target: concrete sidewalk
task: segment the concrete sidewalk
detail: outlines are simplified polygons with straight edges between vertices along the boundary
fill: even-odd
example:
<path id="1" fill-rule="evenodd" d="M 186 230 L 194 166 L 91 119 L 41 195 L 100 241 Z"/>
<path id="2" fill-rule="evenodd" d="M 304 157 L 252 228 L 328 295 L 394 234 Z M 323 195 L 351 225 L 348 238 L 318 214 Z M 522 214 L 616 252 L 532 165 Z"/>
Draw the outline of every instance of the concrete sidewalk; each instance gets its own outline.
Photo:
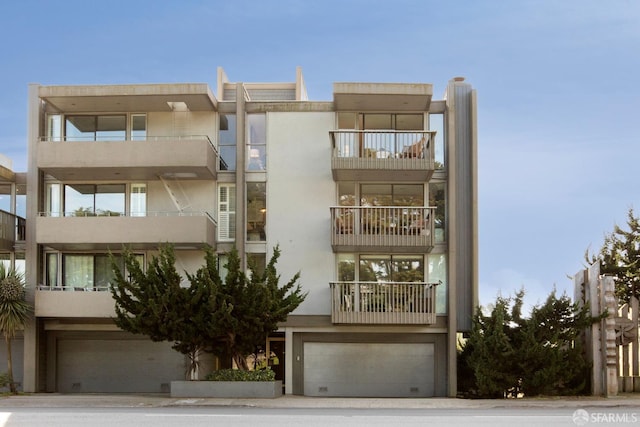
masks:
<path id="1" fill-rule="evenodd" d="M 525 399 L 493 399 L 473 400 L 449 398 L 322 398 L 287 395 L 276 399 L 233 399 L 211 398 L 173 398 L 163 394 L 154 395 L 146 394 L 63 394 L 51 393 L 0 397 L 0 412 L 5 408 L 26 408 L 30 407 L 47 408 L 126 407 L 168 407 L 237 406 L 267 408 L 342 408 L 427 409 L 431 408 L 448 409 L 481 408 L 575 408 L 592 407 L 615 408 L 620 407 L 640 409 L 640 394 L 624 394 L 613 398 L 590 397 L 537 398 Z"/>

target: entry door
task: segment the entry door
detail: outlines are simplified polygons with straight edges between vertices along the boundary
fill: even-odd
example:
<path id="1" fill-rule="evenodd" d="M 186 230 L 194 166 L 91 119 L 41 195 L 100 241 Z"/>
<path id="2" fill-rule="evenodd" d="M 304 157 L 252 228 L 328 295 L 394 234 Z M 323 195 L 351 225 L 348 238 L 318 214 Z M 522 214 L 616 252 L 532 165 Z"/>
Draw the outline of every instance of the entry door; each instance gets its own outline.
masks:
<path id="1" fill-rule="evenodd" d="M 275 379 L 282 381 L 283 393 L 285 389 L 285 342 L 284 338 L 280 337 L 270 337 L 267 341 L 267 354 L 271 355 L 271 353 L 275 354 L 278 363 L 270 365 L 276 376 Z"/>

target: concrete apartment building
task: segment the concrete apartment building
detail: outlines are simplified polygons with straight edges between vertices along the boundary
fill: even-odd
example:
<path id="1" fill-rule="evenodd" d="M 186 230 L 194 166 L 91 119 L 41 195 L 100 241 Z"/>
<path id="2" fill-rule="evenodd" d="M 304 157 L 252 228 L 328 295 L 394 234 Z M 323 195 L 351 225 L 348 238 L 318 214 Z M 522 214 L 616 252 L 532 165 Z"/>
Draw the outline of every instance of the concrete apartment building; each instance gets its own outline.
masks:
<path id="1" fill-rule="evenodd" d="M 158 343 L 121 331 L 113 324 L 114 306 L 109 290 L 109 252 L 118 253 L 127 245 L 146 263 L 163 242 L 175 245 L 178 270 L 193 271 L 203 263 L 202 245 L 212 245 L 221 257 L 235 245 L 242 257 L 264 265 L 276 244 L 283 250 L 277 267 L 285 281 L 299 270 L 307 299 L 264 345 L 280 357 L 276 373 L 284 381 L 286 393 L 313 396 L 427 397 L 456 395 L 456 336 L 470 328 L 472 311 L 477 303 L 476 91 L 460 77 L 450 80 L 443 99 L 432 100 L 432 84 L 398 83 L 334 83 L 332 101 L 309 101 L 300 68 L 293 83 L 233 83 L 220 68 L 217 77 L 217 97 L 206 84 L 162 84 L 29 87 L 28 138 L 28 171 L 20 183 L 15 174 L 0 172 L 0 187 L 15 197 L 17 187 L 26 183 L 26 236 L 13 236 L 14 243 L 0 246 L 4 260 L 24 259 L 29 298 L 35 306 L 34 320 L 27 326 L 18 352 L 24 357 L 18 376 L 25 391 L 70 392 L 166 392 L 171 380 L 184 378 L 186 361 L 166 343 Z"/>

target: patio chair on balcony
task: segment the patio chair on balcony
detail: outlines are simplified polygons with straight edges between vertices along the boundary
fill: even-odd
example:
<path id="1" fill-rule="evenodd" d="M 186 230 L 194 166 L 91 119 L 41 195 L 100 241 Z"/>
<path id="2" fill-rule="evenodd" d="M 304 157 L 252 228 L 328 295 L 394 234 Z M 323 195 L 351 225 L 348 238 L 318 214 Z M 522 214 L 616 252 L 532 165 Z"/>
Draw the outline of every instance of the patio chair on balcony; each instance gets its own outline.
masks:
<path id="1" fill-rule="evenodd" d="M 337 215 L 336 220 L 336 234 L 353 234 L 353 218 L 350 216 Z"/>
<path id="2" fill-rule="evenodd" d="M 424 158 L 424 146 L 426 142 L 426 137 L 422 137 L 421 139 L 417 141 L 410 145 L 404 147 L 402 153 L 402 157 L 407 158 Z"/>

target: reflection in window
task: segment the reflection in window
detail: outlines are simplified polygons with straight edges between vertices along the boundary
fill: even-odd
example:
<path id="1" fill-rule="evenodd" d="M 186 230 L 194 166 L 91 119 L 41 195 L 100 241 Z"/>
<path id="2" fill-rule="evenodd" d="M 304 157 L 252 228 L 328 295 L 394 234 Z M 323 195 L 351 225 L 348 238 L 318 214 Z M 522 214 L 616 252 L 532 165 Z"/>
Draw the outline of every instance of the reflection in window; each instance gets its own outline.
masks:
<path id="1" fill-rule="evenodd" d="M 337 254 L 338 266 L 338 281 L 355 281 L 355 258 L 354 254 Z"/>
<path id="2" fill-rule="evenodd" d="M 247 114 L 247 151 L 248 155 L 247 162 L 247 170 L 266 170 L 266 118 L 265 114 Z"/>
<path id="3" fill-rule="evenodd" d="M 429 204 L 431 207 L 435 207 L 434 223 L 435 233 L 435 243 L 444 243 L 445 239 L 446 222 L 445 201 L 445 182 L 433 182 L 429 184 Z"/>
<path id="4" fill-rule="evenodd" d="M 65 121 L 66 141 L 124 141 L 126 138 L 126 115 L 105 115 L 95 116 L 83 115 L 81 116 L 67 116 Z"/>
<path id="5" fill-rule="evenodd" d="M 133 114 L 131 117 L 131 141 L 147 140 L 146 118 L 146 114 Z"/>
<path id="6" fill-rule="evenodd" d="M 236 170 L 236 116 L 233 114 L 220 114 L 219 119 L 220 120 L 219 127 L 219 139 L 220 161 L 220 170 L 223 171 L 227 170 L 232 171 Z"/>
<path id="7" fill-rule="evenodd" d="M 98 215 L 113 216 L 125 215 L 125 184 L 69 184 L 64 186 L 65 205 L 64 210 L 66 216 L 94 216 Z"/>
<path id="8" fill-rule="evenodd" d="M 441 314 L 447 314 L 447 260 L 445 254 L 428 254 L 428 281 L 431 283 L 436 283 L 441 282 L 436 289 L 436 313 Z"/>
<path id="9" fill-rule="evenodd" d="M 11 184 L 0 184 L 0 210 L 3 210 L 7 212 L 12 212 L 11 201 Z"/>
<path id="10" fill-rule="evenodd" d="M 49 141 L 58 142 L 62 140 L 62 115 L 58 114 L 47 115 L 47 140 Z"/>
<path id="11" fill-rule="evenodd" d="M 361 206 L 424 206 L 424 188 L 422 184 L 361 184 Z"/>
<path id="12" fill-rule="evenodd" d="M 259 276 L 263 275 L 265 271 L 266 267 L 266 254 L 262 253 L 247 253 L 247 273 L 250 278 L 254 272 Z"/>
<path id="13" fill-rule="evenodd" d="M 435 152 L 435 163 L 436 169 L 440 169 L 444 168 L 445 164 L 445 157 L 444 153 L 445 149 L 444 144 L 444 114 L 429 114 L 429 130 L 436 131 L 435 140 L 433 145 Z"/>
<path id="14" fill-rule="evenodd" d="M 266 233 L 265 229 L 266 221 L 266 183 L 247 183 L 247 240 L 252 241 L 266 241 Z"/>
<path id="15" fill-rule="evenodd" d="M 360 281 L 373 282 L 422 282 L 424 279 L 424 259 L 422 255 L 362 255 L 360 258 L 360 267 L 359 269 Z"/>

